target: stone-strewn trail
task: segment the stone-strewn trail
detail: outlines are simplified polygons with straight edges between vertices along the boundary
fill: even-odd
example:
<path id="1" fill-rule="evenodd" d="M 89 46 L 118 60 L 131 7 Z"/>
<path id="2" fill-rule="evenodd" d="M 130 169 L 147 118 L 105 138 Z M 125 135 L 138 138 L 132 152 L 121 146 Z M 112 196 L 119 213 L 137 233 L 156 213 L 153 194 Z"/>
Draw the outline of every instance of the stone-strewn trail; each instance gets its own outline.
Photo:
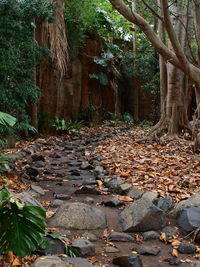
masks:
<path id="1" fill-rule="evenodd" d="M 155 192 L 146 192 L 136 188 L 118 177 L 109 177 L 101 165 L 102 157 L 95 153 L 95 148 L 116 134 L 121 135 L 134 130 L 121 128 L 113 132 L 90 134 L 86 133 L 80 136 L 68 137 L 70 136 L 52 137 L 48 139 L 39 139 L 33 144 L 29 144 L 18 152 L 15 167 L 21 174 L 26 183 L 30 184 L 30 190 L 21 193 L 21 198 L 30 203 L 44 206 L 47 210 L 49 230 L 65 238 L 63 240 L 79 251 L 81 258 L 64 258 L 65 250 L 64 243 L 58 239 L 54 240 L 55 244 L 44 251 L 38 253 L 45 256 L 36 260 L 32 267 L 62 267 L 66 266 L 85 267 L 96 266 L 153 267 L 177 265 L 193 267 L 200 267 L 200 261 L 195 261 L 194 255 L 198 253 L 197 247 L 198 243 L 192 244 L 189 239 L 180 240 L 180 232 L 184 236 L 200 227 L 200 192 L 187 199 L 182 201 L 175 207 L 171 197 L 162 198 Z M 173 249 L 169 241 L 175 239 L 174 253 L 178 252 L 178 258 L 171 255 Z M 196 237 L 196 241 L 200 243 L 200 232 Z M 161 234 L 165 242 L 159 240 Z M 51 237 L 46 237 L 51 241 Z"/>

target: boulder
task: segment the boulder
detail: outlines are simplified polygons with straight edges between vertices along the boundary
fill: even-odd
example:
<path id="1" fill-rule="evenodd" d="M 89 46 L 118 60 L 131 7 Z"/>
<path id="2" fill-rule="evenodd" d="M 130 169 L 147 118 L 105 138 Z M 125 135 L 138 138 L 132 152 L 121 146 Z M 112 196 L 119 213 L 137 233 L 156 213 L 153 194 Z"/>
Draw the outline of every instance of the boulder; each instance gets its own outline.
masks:
<path id="1" fill-rule="evenodd" d="M 198 194 L 195 194 L 190 197 L 186 200 L 183 200 L 178 203 L 175 207 L 169 214 L 170 217 L 174 219 L 177 219 L 181 212 L 186 208 L 192 207 L 196 207 L 200 208 L 200 193 L 196 193 Z"/>
<path id="2" fill-rule="evenodd" d="M 159 254 L 160 250 L 160 249 L 149 246 L 143 245 L 134 244 L 133 248 L 132 249 L 132 250 L 137 252 L 138 254 L 143 255 L 151 255 L 155 256 Z"/>
<path id="3" fill-rule="evenodd" d="M 163 211 L 153 204 L 149 199 L 145 198 L 142 197 L 142 198 L 138 200 L 131 204 L 121 212 L 120 216 L 120 220 L 122 227 L 123 231 L 128 232 L 140 232 L 151 230 L 158 230 L 162 228 L 165 224 L 165 219 Z"/>
<path id="4" fill-rule="evenodd" d="M 47 256 L 45 257 L 40 257 L 36 259 L 36 260 L 31 267 L 66 267 L 66 265 L 59 257 L 55 256 Z"/>
<path id="5" fill-rule="evenodd" d="M 153 202 L 157 200 L 158 196 L 158 193 L 156 192 L 145 192 L 142 196 L 142 198 L 146 198 Z"/>
<path id="6" fill-rule="evenodd" d="M 173 202 L 172 203 L 172 198 L 170 197 L 164 197 L 166 198 L 161 198 L 158 202 L 157 206 L 165 212 L 169 211 L 171 209 Z"/>
<path id="7" fill-rule="evenodd" d="M 106 217 L 104 213 L 100 210 L 99 209 L 82 203 L 77 202 L 75 203 L 67 203 L 61 206 L 56 213 L 49 223 L 51 227 L 64 227 L 65 229 L 84 230 L 86 230 L 105 229 L 107 224 L 106 223 Z"/>
<path id="8" fill-rule="evenodd" d="M 117 265 L 121 267 L 143 267 L 142 261 L 141 260 L 138 254 L 132 254 L 130 255 L 125 255 L 117 257 L 113 259 L 113 264 Z"/>
<path id="9" fill-rule="evenodd" d="M 187 233 L 191 232 L 195 230 L 200 227 L 200 208 L 194 207 L 189 207 L 191 208 L 187 208 L 181 212 L 180 216 L 178 220 L 178 224 L 180 227 L 182 229 Z"/>
<path id="10" fill-rule="evenodd" d="M 188 243 L 185 243 L 183 242 L 179 245 L 178 250 L 179 252 L 183 254 L 194 254 L 196 251 L 196 246 L 192 244 Z"/>
<path id="11" fill-rule="evenodd" d="M 160 237 L 160 235 L 155 231 L 148 231 L 143 233 L 143 237 L 145 241 L 159 239 Z"/>
<path id="12" fill-rule="evenodd" d="M 81 258 L 77 257 L 79 258 L 72 258 L 66 257 L 68 258 L 63 258 L 64 264 L 65 262 L 65 267 L 73 267 L 71 266 L 76 267 L 93 267 L 94 265 L 88 262 L 87 259 Z"/>
<path id="13" fill-rule="evenodd" d="M 77 250 L 79 251 L 77 252 L 79 252 L 81 256 L 94 256 L 95 254 L 95 245 L 88 240 L 88 239 L 83 238 L 79 238 L 73 241 L 71 246 Z"/>
<path id="14" fill-rule="evenodd" d="M 119 232 L 111 232 L 108 238 L 109 241 L 120 242 L 134 242 L 135 240 L 135 238 L 128 234 Z"/>
<path id="15" fill-rule="evenodd" d="M 132 189 L 128 192 L 128 196 L 136 200 L 140 198 L 141 198 L 144 193 L 144 191 L 137 189 L 134 188 Z"/>

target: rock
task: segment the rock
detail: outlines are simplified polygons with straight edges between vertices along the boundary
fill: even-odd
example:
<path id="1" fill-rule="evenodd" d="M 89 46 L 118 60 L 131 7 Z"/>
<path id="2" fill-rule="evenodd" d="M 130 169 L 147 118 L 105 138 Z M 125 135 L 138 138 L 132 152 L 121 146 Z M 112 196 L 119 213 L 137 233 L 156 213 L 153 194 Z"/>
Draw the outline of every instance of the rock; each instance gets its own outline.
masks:
<path id="1" fill-rule="evenodd" d="M 73 241 L 71 246 L 76 249 L 77 249 L 81 256 L 93 256 L 95 253 L 95 247 L 93 243 L 92 243 L 88 240 L 84 238 L 79 238 Z"/>
<path id="2" fill-rule="evenodd" d="M 50 225 L 53 227 L 63 227 L 66 229 L 86 230 L 105 229 L 107 224 L 106 223 L 106 217 L 104 213 L 100 210 L 96 208 L 82 203 L 77 202 L 75 203 L 67 203 L 61 206 L 58 210 L 54 216 L 50 221 Z"/>
<path id="3" fill-rule="evenodd" d="M 22 193 L 16 194 L 17 198 L 19 198 L 23 203 L 31 205 L 38 206 L 44 208 L 40 202 L 32 197 L 29 193 L 25 192 L 20 192 Z"/>
<path id="4" fill-rule="evenodd" d="M 87 185 L 89 186 L 84 185 L 86 186 L 81 186 L 81 188 L 76 190 L 74 193 L 77 194 L 88 194 L 99 195 L 101 194 L 100 191 L 99 192 L 96 188 L 92 188 L 94 187 Z"/>
<path id="5" fill-rule="evenodd" d="M 121 221 L 123 231 L 128 232 L 132 232 L 154 230 L 158 230 L 162 228 L 164 226 L 165 222 L 165 218 L 162 210 L 155 206 L 149 199 L 145 198 L 142 197 L 142 198 L 138 200 L 131 204 L 121 212 L 120 217 L 120 223 Z"/>
<path id="6" fill-rule="evenodd" d="M 104 173 L 104 171 L 103 167 L 99 166 L 96 166 L 94 172 L 97 174 L 95 175 L 100 175 Z"/>
<path id="7" fill-rule="evenodd" d="M 183 243 L 183 242 L 179 245 L 178 250 L 179 252 L 183 254 L 194 254 L 196 251 L 196 246 L 192 244 L 187 243 Z"/>
<path id="8" fill-rule="evenodd" d="M 34 165 L 36 168 L 41 168 L 45 167 L 45 163 L 42 161 L 36 161 Z"/>
<path id="9" fill-rule="evenodd" d="M 53 200 L 51 204 L 52 207 L 58 207 L 64 204 L 64 201 L 59 199 L 55 199 L 57 200 Z"/>
<path id="10" fill-rule="evenodd" d="M 158 197 L 158 193 L 156 192 L 145 192 L 142 196 L 142 198 L 146 198 L 150 200 L 152 202 L 156 201 Z"/>
<path id="11" fill-rule="evenodd" d="M 90 197 L 86 197 L 84 201 L 84 203 L 90 205 L 94 203 L 94 199 Z"/>
<path id="12" fill-rule="evenodd" d="M 173 201 L 172 203 L 172 198 L 170 197 L 164 197 L 166 198 L 161 198 L 158 202 L 157 206 L 162 210 L 165 212 L 169 211 L 171 209 L 172 205 Z"/>
<path id="13" fill-rule="evenodd" d="M 180 265 L 181 263 L 180 259 L 178 258 L 173 258 L 169 260 L 169 265 Z"/>
<path id="14" fill-rule="evenodd" d="M 108 241 L 123 242 L 134 242 L 135 240 L 135 238 L 128 234 L 119 232 L 111 232 L 108 238 L 110 240 Z"/>
<path id="15" fill-rule="evenodd" d="M 107 246 L 105 249 L 105 253 L 116 253 L 121 252 L 116 248 L 111 246 Z"/>
<path id="16" fill-rule="evenodd" d="M 24 149 L 20 150 L 26 154 L 30 154 L 29 155 L 35 152 L 31 149 L 27 148 L 22 148 Z"/>
<path id="17" fill-rule="evenodd" d="M 33 161 L 40 161 L 44 162 L 45 160 L 44 156 L 42 155 L 37 154 L 33 154 L 31 157 Z"/>
<path id="18" fill-rule="evenodd" d="M 195 239 L 196 244 L 197 243 L 200 243 L 200 231 L 196 234 Z"/>
<path id="19" fill-rule="evenodd" d="M 92 165 L 88 162 L 82 162 L 81 167 L 79 167 L 83 170 L 88 170 L 93 169 Z"/>
<path id="20" fill-rule="evenodd" d="M 93 267 L 94 265 L 88 262 L 87 259 L 81 258 L 80 257 L 76 258 L 70 258 L 68 257 L 66 258 L 67 257 L 63 258 L 64 263 L 68 265 L 65 265 L 65 267 L 73 267 L 71 266 L 76 267 Z"/>
<path id="21" fill-rule="evenodd" d="M 187 233 L 191 232 L 195 230 L 200 227 L 200 208 L 194 207 L 189 207 L 191 208 L 187 208 L 181 212 L 180 216 L 178 220 L 178 224 L 181 228 L 182 229 Z"/>
<path id="22" fill-rule="evenodd" d="M 105 180 L 104 183 L 105 187 L 109 188 L 110 190 L 114 192 L 118 192 L 119 190 L 119 186 L 124 183 L 123 182 L 120 178 L 110 178 L 112 179 Z"/>
<path id="23" fill-rule="evenodd" d="M 141 260 L 138 254 L 132 254 L 130 255 L 126 255 L 117 257 L 113 259 L 113 264 L 117 265 L 121 267 L 143 267 L 142 261 Z"/>
<path id="24" fill-rule="evenodd" d="M 128 196 L 136 200 L 140 198 L 141 198 L 144 193 L 144 191 L 137 189 L 133 188 L 135 189 L 131 189 L 128 193 Z"/>
<path id="25" fill-rule="evenodd" d="M 167 241 L 168 240 L 174 239 L 178 234 L 178 231 L 175 227 L 167 226 L 163 228 L 161 232 L 166 234 Z"/>
<path id="26" fill-rule="evenodd" d="M 62 254 L 66 254 L 66 248 L 65 243 L 58 239 L 55 239 L 50 236 L 46 236 L 48 237 L 45 237 L 45 241 L 46 240 L 52 243 L 53 243 L 53 244 L 44 250 L 40 251 L 45 255 L 49 255 Z"/>
<path id="27" fill-rule="evenodd" d="M 118 199 L 116 198 L 112 198 L 108 200 L 102 202 L 103 205 L 110 207 L 118 207 L 124 205 L 124 203 Z"/>
<path id="28" fill-rule="evenodd" d="M 37 193 L 41 195 L 45 195 L 45 193 L 43 189 L 39 186 L 37 186 L 33 184 L 31 184 L 31 189 L 35 191 Z"/>
<path id="29" fill-rule="evenodd" d="M 145 241 L 151 240 L 155 240 L 160 238 L 160 235 L 155 231 L 148 231 L 143 233 L 143 237 Z"/>
<path id="30" fill-rule="evenodd" d="M 66 265 L 59 257 L 55 256 L 48 256 L 44 257 L 41 257 L 37 258 L 35 262 L 30 266 L 35 267 L 66 267 Z"/>
<path id="31" fill-rule="evenodd" d="M 192 261 L 194 262 L 190 263 L 190 266 L 188 267 L 200 267 L 200 261 Z"/>
<path id="32" fill-rule="evenodd" d="M 176 219 L 185 208 L 193 207 L 197 207 L 200 208 L 200 193 L 196 193 L 198 194 L 195 194 L 190 197 L 186 200 L 183 200 L 178 203 L 175 207 L 169 214 L 170 217 L 174 219 Z"/>
<path id="33" fill-rule="evenodd" d="M 87 232 L 86 231 L 83 235 L 82 233 L 82 237 L 83 237 L 87 239 L 92 242 L 94 242 L 98 240 L 97 236 L 95 234 Z"/>
<path id="34" fill-rule="evenodd" d="M 68 200 L 72 197 L 70 195 L 64 194 L 54 194 L 54 196 L 56 199 L 63 200 Z"/>
<path id="35" fill-rule="evenodd" d="M 39 175 L 39 171 L 35 168 L 30 167 L 26 167 L 26 174 L 31 177 L 37 177 L 35 176 Z"/>
<path id="36" fill-rule="evenodd" d="M 132 187 L 132 185 L 128 183 L 126 183 L 119 185 L 119 188 L 118 189 L 120 194 L 125 194 L 129 192 L 129 191 Z"/>
<path id="37" fill-rule="evenodd" d="M 138 254 L 143 255 L 151 255 L 155 256 L 159 254 L 160 250 L 160 249 L 149 246 L 143 245 L 134 244 L 133 248 L 132 249 L 132 250 L 137 252 Z"/>

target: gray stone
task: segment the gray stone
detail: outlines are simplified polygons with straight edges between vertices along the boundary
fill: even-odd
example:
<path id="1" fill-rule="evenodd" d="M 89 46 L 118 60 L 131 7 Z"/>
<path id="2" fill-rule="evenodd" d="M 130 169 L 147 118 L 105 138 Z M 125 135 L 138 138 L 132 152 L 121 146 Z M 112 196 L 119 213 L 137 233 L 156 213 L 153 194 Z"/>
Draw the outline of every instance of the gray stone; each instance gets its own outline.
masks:
<path id="1" fill-rule="evenodd" d="M 31 184 L 31 189 L 35 191 L 37 193 L 41 195 L 45 195 L 45 193 L 43 189 L 39 186 L 37 186 L 33 184 Z"/>
<path id="2" fill-rule="evenodd" d="M 155 231 L 148 231 L 143 233 L 143 237 L 145 241 L 151 240 L 155 240 L 160 238 L 160 235 Z"/>
<path id="3" fill-rule="evenodd" d="M 194 207 L 189 207 L 191 208 L 187 208 L 181 212 L 180 216 L 178 220 L 178 224 L 181 228 L 182 229 L 187 233 L 191 232 L 195 230 L 200 227 L 200 208 Z"/>
<path id="4" fill-rule="evenodd" d="M 183 242 L 179 245 L 178 250 L 179 252 L 183 254 L 194 254 L 196 251 L 196 246 L 192 244 L 187 243 L 183 243 Z"/>
<path id="5" fill-rule="evenodd" d="M 55 256 L 46 256 L 44 257 L 45 256 L 37 258 L 35 262 L 33 263 L 32 267 L 66 267 L 66 265 L 59 257 Z"/>
<path id="6" fill-rule="evenodd" d="M 118 199 L 113 197 L 113 198 L 110 199 L 102 202 L 103 205 L 111 207 L 116 207 L 124 205 L 124 203 Z"/>
<path id="7" fill-rule="evenodd" d="M 45 159 L 43 155 L 35 154 L 34 154 L 31 156 L 32 160 L 36 162 L 37 161 L 43 161 L 44 163 Z"/>
<path id="8" fill-rule="evenodd" d="M 45 241 L 46 240 L 52 243 L 53 243 L 53 244 L 49 246 L 49 247 L 44 250 L 42 250 L 42 253 L 45 255 L 49 255 L 62 254 L 66 254 L 66 247 L 65 243 L 58 239 L 55 239 L 50 236 L 46 236 L 48 237 L 45 237 Z"/>
<path id="9" fill-rule="evenodd" d="M 68 200 L 72 197 L 70 195 L 64 194 L 54 194 L 54 196 L 56 199 L 63 200 Z"/>
<path id="10" fill-rule="evenodd" d="M 141 198 L 144 193 L 144 191 L 137 189 L 133 188 L 135 189 L 131 189 L 128 193 L 128 196 L 136 200 L 140 198 Z"/>
<path id="11" fill-rule="evenodd" d="M 91 169 L 93 168 L 89 162 L 82 162 L 82 163 L 80 168 L 84 170 Z"/>
<path id="12" fill-rule="evenodd" d="M 34 165 L 36 168 L 41 168 L 45 167 L 45 162 L 41 161 L 36 161 Z"/>
<path id="13" fill-rule="evenodd" d="M 98 240 L 97 236 L 95 234 L 87 232 L 86 232 L 82 234 L 82 238 L 83 237 L 87 239 L 92 242 L 94 242 Z"/>
<path id="14" fill-rule="evenodd" d="M 40 174 L 39 173 L 39 172 L 36 168 L 28 167 L 26 169 L 26 174 L 31 177 L 35 177 Z"/>
<path id="15" fill-rule="evenodd" d="M 113 259 L 113 264 L 117 265 L 121 267 L 143 267 L 142 261 L 141 260 L 138 254 L 132 254 L 130 255 L 125 255 L 117 257 Z"/>
<path id="16" fill-rule="evenodd" d="M 116 248 L 111 246 L 107 246 L 105 249 L 105 253 L 116 253 L 121 252 Z"/>
<path id="17" fill-rule="evenodd" d="M 111 232 L 108 238 L 110 240 L 108 241 L 123 242 L 134 242 L 135 240 L 135 238 L 128 234 L 119 232 Z"/>
<path id="18" fill-rule="evenodd" d="M 149 199 L 145 198 L 142 197 L 142 198 L 138 200 L 131 204 L 121 212 L 120 217 L 120 219 L 122 226 L 123 231 L 128 232 L 132 232 L 142 231 L 140 232 L 151 230 L 158 230 L 162 228 L 165 224 L 165 218 L 162 210 L 155 206 Z"/>
<path id="19" fill-rule="evenodd" d="M 51 204 L 52 207 L 58 207 L 64 204 L 64 201 L 59 199 L 55 199 L 57 200 L 53 200 Z"/>
<path id="20" fill-rule="evenodd" d="M 27 204 L 31 205 L 29 204 L 37 206 L 44 208 L 40 202 L 32 197 L 29 193 L 25 192 L 20 192 L 22 193 L 16 194 L 16 197 L 20 199 L 23 203 Z"/>
<path id="21" fill-rule="evenodd" d="M 84 203 L 90 205 L 94 203 L 94 199 L 90 197 L 86 197 L 84 201 Z"/>
<path id="22" fill-rule="evenodd" d="M 72 258 L 66 257 L 68 258 L 64 257 L 66 258 L 62 258 L 65 264 L 65 267 L 72 267 L 72 264 L 75 267 L 93 267 L 94 265 L 88 262 L 87 259 L 81 258 L 77 257 L 79 258 Z"/>
<path id="23" fill-rule="evenodd" d="M 158 193 L 156 192 L 145 192 L 142 196 L 142 198 L 146 198 L 150 200 L 152 202 L 156 201 L 158 197 Z"/>
<path id="24" fill-rule="evenodd" d="M 109 188 L 110 190 L 114 192 L 118 192 L 119 190 L 119 186 L 124 183 L 123 182 L 120 178 L 110 178 L 112 179 L 105 180 L 104 183 L 105 187 Z"/>
<path id="25" fill-rule="evenodd" d="M 106 217 L 104 213 L 100 210 L 94 207 L 81 203 L 77 202 L 78 203 L 67 203 L 61 206 L 58 210 L 54 216 L 50 221 L 50 225 L 53 227 L 64 227 L 65 229 L 90 230 L 101 229 L 105 229 L 107 224 L 106 223 Z"/>
<path id="26" fill-rule="evenodd" d="M 88 240 L 88 239 L 83 238 L 79 238 L 75 240 L 72 243 L 72 247 L 78 250 L 81 256 L 93 256 L 95 253 L 95 245 Z"/>
<path id="27" fill-rule="evenodd" d="M 169 260 L 169 265 L 180 265 L 181 263 L 180 259 L 178 258 L 173 258 Z"/>
<path id="28" fill-rule="evenodd" d="M 132 250 L 137 252 L 138 254 L 143 255 L 151 255 L 155 256 L 159 254 L 160 250 L 160 249 L 149 246 L 143 245 L 134 244 L 133 248 L 132 249 Z"/>
<path id="29" fill-rule="evenodd" d="M 186 200 L 183 200 L 178 203 L 175 207 L 169 214 L 170 217 L 176 219 L 185 208 L 193 207 L 197 207 L 200 208 L 200 193 L 196 193 L 198 194 L 195 194 L 190 197 Z"/>
<path id="30" fill-rule="evenodd" d="M 190 263 L 190 266 L 188 267 L 200 267 L 200 261 L 192 261 L 194 262 Z"/>
<path id="31" fill-rule="evenodd" d="M 96 166 L 94 171 L 95 171 L 96 174 L 99 175 L 104 173 L 104 171 L 103 167 L 99 166 Z"/>
<path id="32" fill-rule="evenodd" d="M 158 202 L 157 206 L 161 209 L 166 212 L 170 210 L 172 206 L 172 198 L 170 197 L 164 197 L 166 198 L 161 198 Z"/>
<path id="33" fill-rule="evenodd" d="M 132 187 L 132 185 L 128 183 L 124 183 L 124 184 L 119 185 L 119 190 L 118 188 L 119 192 L 120 193 L 125 194 L 129 192 L 129 191 Z"/>

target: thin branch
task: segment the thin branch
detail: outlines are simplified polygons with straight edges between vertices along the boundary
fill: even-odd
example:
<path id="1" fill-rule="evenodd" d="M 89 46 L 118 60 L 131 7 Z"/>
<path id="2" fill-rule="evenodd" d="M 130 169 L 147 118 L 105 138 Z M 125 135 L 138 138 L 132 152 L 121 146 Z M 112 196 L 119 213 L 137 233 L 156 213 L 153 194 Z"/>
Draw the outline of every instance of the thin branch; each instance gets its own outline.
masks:
<path id="1" fill-rule="evenodd" d="M 156 12 L 155 11 L 145 0 L 142 0 L 142 1 L 144 4 L 152 13 L 154 15 L 163 22 L 163 17 L 161 16 Z"/>

